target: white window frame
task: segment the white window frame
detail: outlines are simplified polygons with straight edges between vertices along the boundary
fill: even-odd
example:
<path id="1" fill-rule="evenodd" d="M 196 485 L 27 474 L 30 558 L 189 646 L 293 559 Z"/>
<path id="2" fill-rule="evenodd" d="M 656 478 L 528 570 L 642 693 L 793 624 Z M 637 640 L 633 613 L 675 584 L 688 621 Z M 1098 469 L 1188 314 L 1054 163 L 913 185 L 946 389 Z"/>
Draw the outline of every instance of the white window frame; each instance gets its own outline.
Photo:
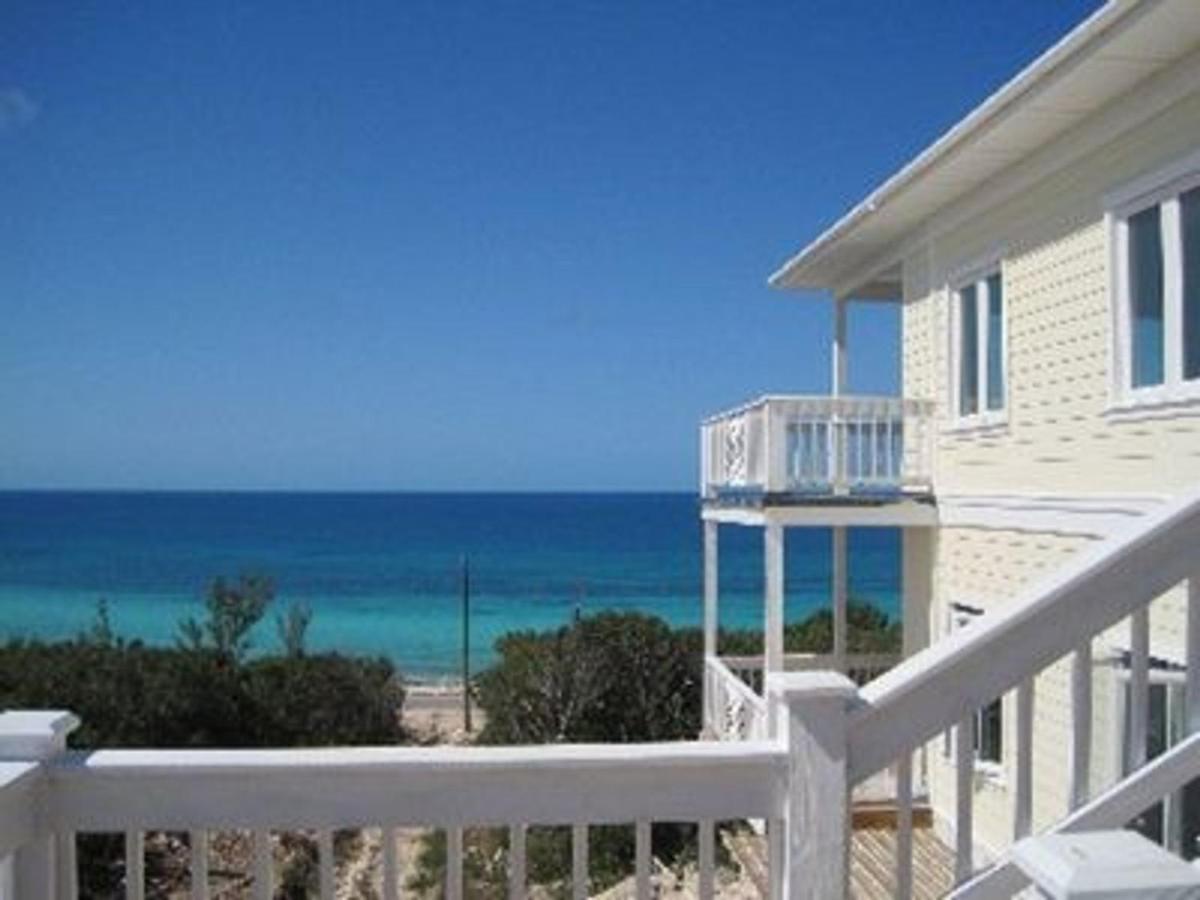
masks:
<path id="1" fill-rule="evenodd" d="M 1131 681 L 1131 671 L 1128 664 L 1118 659 L 1113 666 L 1115 686 L 1112 696 L 1113 716 L 1112 742 L 1111 746 L 1113 783 L 1129 775 L 1125 767 L 1128 750 L 1129 736 L 1124 727 L 1128 716 L 1128 687 Z M 1173 704 L 1186 704 L 1186 671 L 1179 669 L 1166 670 L 1152 666 L 1147 671 L 1148 686 L 1162 686 L 1167 689 L 1167 727 L 1169 732 Z M 1174 852 L 1181 852 L 1182 821 L 1182 789 L 1164 796 L 1160 801 L 1163 805 L 1163 834 L 1166 848 Z M 1168 742 L 1168 749 L 1175 744 Z"/>
<path id="2" fill-rule="evenodd" d="M 1105 198 L 1105 218 L 1109 247 L 1109 289 L 1113 341 L 1110 351 L 1110 413 L 1158 407 L 1200 406 L 1200 378 L 1184 381 L 1183 312 L 1183 257 L 1179 196 L 1192 189 L 1200 187 L 1200 156 L 1198 152 L 1127 184 Z M 1128 254 L 1128 219 L 1154 205 L 1159 205 L 1163 255 L 1163 384 L 1140 387 L 1132 386 L 1132 327 L 1130 303 Z"/>
<path id="3" fill-rule="evenodd" d="M 1000 427 L 1007 424 L 1010 403 L 1008 353 L 1008 299 L 1005 295 L 1003 266 L 998 259 L 993 259 L 989 264 L 975 266 L 952 281 L 947 287 L 950 305 L 950 392 L 949 403 L 951 412 L 950 419 L 952 429 L 965 430 Z M 961 411 L 961 385 L 960 376 L 962 352 L 961 334 L 963 289 L 975 287 L 977 350 L 976 368 L 977 392 L 976 412 L 965 415 Z M 994 336 L 990 334 L 988 311 L 990 296 L 988 281 L 993 276 L 998 276 L 1001 283 L 1000 367 L 1003 390 L 1003 402 L 999 409 L 988 409 L 987 404 L 989 389 L 989 354 Z"/>

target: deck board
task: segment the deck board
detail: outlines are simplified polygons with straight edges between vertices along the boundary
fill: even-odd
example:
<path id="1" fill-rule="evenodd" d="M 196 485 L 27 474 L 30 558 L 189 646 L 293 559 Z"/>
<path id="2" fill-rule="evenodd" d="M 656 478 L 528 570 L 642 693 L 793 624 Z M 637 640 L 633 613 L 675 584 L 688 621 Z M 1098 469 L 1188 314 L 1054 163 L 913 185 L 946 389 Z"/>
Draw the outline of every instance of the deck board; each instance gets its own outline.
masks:
<path id="1" fill-rule="evenodd" d="M 856 900 L 888 900 L 895 896 L 897 843 L 895 829 L 886 825 L 878 827 L 858 827 L 853 830 L 851 849 L 850 896 Z M 940 840 L 932 827 L 918 827 L 913 829 L 913 897 L 917 900 L 936 900 L 949 892 L 954 882 L 953 851 Z M 767 884 L 764 837 L 743 830 L 727 839 L 727 845 L 764 896 Z"/>

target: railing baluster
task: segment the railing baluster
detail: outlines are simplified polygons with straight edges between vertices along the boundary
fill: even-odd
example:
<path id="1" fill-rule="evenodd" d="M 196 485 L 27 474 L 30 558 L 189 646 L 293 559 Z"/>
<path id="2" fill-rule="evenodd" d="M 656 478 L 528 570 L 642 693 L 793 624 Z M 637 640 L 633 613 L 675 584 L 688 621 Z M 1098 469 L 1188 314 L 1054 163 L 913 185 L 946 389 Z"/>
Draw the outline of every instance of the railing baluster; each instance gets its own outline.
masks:
<path id="1" fill-rule="evenodd" d="M 75 900 L 78 896 L 78 874 L 75 832 L 61 832 L 56 835 L 55 857 L 57 869 L 58 887 L 58 897 L 62 900 Z"/>
<path id="2" fill-rule="evenodd" d="M 1130 696 L 1129 771 L 1135 771 L 1147 761 L 1147 736 L 1149 697 L 1149 606 L 1142 606 L 1130 616 L 1131 655 Z"/>
<path id="3" fill-rule="evenodd" d="M 509 830 L 510 843 L 509 856 L 509 900 L 523 900 L 526 895 L 526 827 L 522 824 L 512 824 Z"/>
<path id="4" fill-rule="evenodd" d="M 885 468 L 886 478 L 890 481 L 895 481 L 898 477 L 898 473 L 895 466 L 894 429 L 895 420 L 894 415 L 889 414 L 886 421 L 885 440 Z"/>
<path id="5" fill-rule="evenodd" d="M 635 852 L 636 886 L 638 900 L 649 900 L 651 893 L 650 875 L 651 865 L 651 830 L 650 821 L 640 820 L 635 825 Z"/>
<path id="6" fill-rule="evenodd" d="M 125 892 L 126 900 L 144 900 L 145 894 L 144 849 L 144 834 L 139 830 L 125 831 L 125 846 L 124 850 L 125 860 Z"/>
<path id="7" fill-rule="evenodd" d="M 588 894 L 588 828 L 586 824 L 575 824 L 572 829 L 572 895 L 575 900 L 587 900 Z"/>
<path id="8" fill-rule="evenodd" d="M 381 831 L 382 851 L 382 890 L 383 900 L 399 900 L 399 870 L 397 852 L 397 840 L 398 836 L 394 827 L 384 826 Z"/>
<path id="9" fill-rule="evenodd" d="M 899 760 L 896 767 L 897 789 L 896 871 L 896 896 L 902 900 L 908 900 L 912 897 L 913 881 L 912 787 L 912 753 L 905 753 Z"/>
<path id="10" fill-rule="evenodd" d="M 459 827 L 446 828 L 447 856 L 445 895 L 446 900 L 461 900 L 463 892 L 463 829 Z"/>
<path id="11" fill-rule="evenodd" d="M 715 844 L 715 823 L 711 820 L 703 820 L 698 823 L 698 882 L 699 900 L 713 900 L 714 896 Z"/>
<path id="12" fill-rule="evenodd" d="M 1014 818 L 1014 839 L 1020 839 L 1031 834 L 1032 819 L 1032 785 L 1034 694 L 1034 682 L 1032 678 L 1028 678 L 1019 685 L 1017 692 L 1017 745 L 1015 807 Z"/>
<path id="13" fill-rule="evenodd" d="M 190 856 L 190 900 L 209 900 L 209 849 L 208 834 L 206 830 L 194 830 L 189 834 Z"/>
<path id="14" fill-rule="evenodd" d="M 253 834 L 253 893 L 256 900 L 273 900 L 273 865 L 270 832 L 266 829 L 256 829 Z"/>
<path id="15" fill-rule="evenodd" d="M 327 829 L 322 829 L 318 835 L 318 852 L 319 888 L 321 900 L 333 900 L 335 893 L 335 863 L 333 833 Z"/>
<path id="16" fill-rule="evenodd" d="M 969 716 L 956 725 L 956 813 L 955 836 L 955 883 L 959 884 L 967 880 L 973 872 L 973 793 L 974 751 L 973 740 L 974 716 Z"/>
<path id="17" fill-rule="evenodd" d="M 1088 801 L 1090 792 L 1090 774 L 1092 718 L 1092 644 L 1089 638 L 1073 654 L 1071 671 L 1073 724 L 1071 757 L 1069 803 L 1072 810 L 1077 809 Z"/>
<path id="18" fill-rule="evenodd" d="M 1185 729 L 1189 735 L 1200 730 L 1200 574 L 1188 579 L 1187 590 L 1185 703 L 1186 707 Z"/>

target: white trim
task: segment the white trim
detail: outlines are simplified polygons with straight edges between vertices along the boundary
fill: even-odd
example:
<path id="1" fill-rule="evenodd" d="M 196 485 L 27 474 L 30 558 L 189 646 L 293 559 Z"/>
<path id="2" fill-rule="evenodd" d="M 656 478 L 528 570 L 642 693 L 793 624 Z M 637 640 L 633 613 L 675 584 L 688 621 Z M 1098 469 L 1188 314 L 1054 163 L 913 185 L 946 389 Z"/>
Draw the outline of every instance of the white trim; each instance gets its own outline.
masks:
<path id="1" fill-rule="evenodd" d="M 1134 10 L 1144 12 L 1150 5 L 1109 2 L 1091 15 L 1015 76 L 845 214 L 829 228 L 788 260 L 770 276 L 769 283 L 775 287 L 809 286 L 802 283 L 798 285 L 796 271 L 852 233 L 861 222 L 868 220 L 884 205 L 925 176 L 1005 113 L 1038 96 L 1035 89 L 1072 68 L 1071 63 L 1086 59 L 1094 44 L 1100 42 L 1110 30 Z"/>
<path id="2" fill-rule="evenodd" d="M 726 524 L 757 527 L 773 524 L 785 527 L 932 527 L 938 525 L 938 512 L 934 504 L 908 499 L 899 499 L 895 501 L 869 505 L 820 503 L 781 507 L 754 508 L 750 507 L 707 507 L 701 510 L 701 519 Z"/>
<path id="3" fill-rule="evenodd" d="M 936 210 L 918 226 L 906 230 L 906 236 L 888 244 L 874 257 L 857 266 L 855 270 L 869 278 L 898 264 L 922 247 L 938 241 L 947 234 L 1036 186 L 1111 142 L 1116 135 L 1123 134 L 1148 121 L 1195 92 L 1196 79 L 1200 76 L 1200 54 L 1195 54 L 1169 67 L 1086 119 L 1042 145 L 980 187 Z"/>
<path id="4" fill-rule="evenodd" d="M 1200 172 L 1200 149 L 1157 169 L 1141 175 L 1115 188 L 1103 196 L 1103 206 L 1120 214 L 1128 214 L 1187 190 L 1194 186 Z"/>
<path id="5" fill-rule="evenodd" d="M 907 499 L 873 505 L 815 503 L 795 506 L 762 508 L 708 506 L 701 510 L 703 521 L 750 527 L 763 527 L 769 522 L 787 527 L 954 527 L 1100 537 L 1107 537 L 1124 529 L 1168 500 L 1166 495 L 1134 494 L 1091 494 L 1087 495 L 1006 493 L 1002 494 L 937 494 L 936 504 Z"/>
<path id="6" fill-rule="evenodd" d="M 1200 407 L 1200 379 L 1185 380 L 1184 375 L 1183 282 L 1182 228 L 1180 210 L 1180 195 L 1200 187 L 1200 150 L 1126 183 L 1105 196 L 1105 224 L 1110 256 L 1109 279 L 1110 315 L 1113 324 L 1110 367 L 1109 407 L 1104 414 L 1121 418 L 1149 409 L 1171 416 L 1186 412 L 1190 407 Z M 1132 386 L 1132 322 L 1130 304 L 1128 224 L 1130 217 L 1155 207 L 1159 210 L 1163 279 L 1163 379 L 1160 384 L 1138 387 Z"/>

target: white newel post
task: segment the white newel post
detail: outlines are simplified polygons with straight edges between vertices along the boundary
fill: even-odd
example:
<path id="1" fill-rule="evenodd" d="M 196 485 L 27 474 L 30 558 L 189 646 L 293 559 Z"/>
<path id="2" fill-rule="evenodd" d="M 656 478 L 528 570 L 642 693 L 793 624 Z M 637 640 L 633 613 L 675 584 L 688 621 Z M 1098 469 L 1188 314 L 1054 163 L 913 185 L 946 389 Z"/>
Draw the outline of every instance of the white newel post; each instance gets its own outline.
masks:
<path id="1" fill-rule="evenodd" d="M 39 838 L 15 851 L 9 872 L 12 896 L 21 900 L 55 900 L 73 893 L 74 872 L 68 870 L 74 855 L 66 849 L 65 842 L 60 846 L 56 835 L 39 826 Z M 67 737 L 81 723 L 73 713 L 62 711 L 10 711 L 0 714 L 0 762 L 43 763 L 65 753 Z M 0 881 L 0 900 L 10 900 L 5 892 L 9 886 Z"/>
<path id="2" fill-rule="evenodd" d="M 831 671 L 800 673 L 769 673 L 767 683 L 774 737 L 785 740 L 789 754 L 788 785 L 783 811 L 781 851 L 782 871 L 772 878 L 778 900 L 838 900 L 848 895 L 850 819 L 850 796 L 847 775 L 847 722 L 849 706 L 859 692 L 855 684 L 845 676 Z"/>

